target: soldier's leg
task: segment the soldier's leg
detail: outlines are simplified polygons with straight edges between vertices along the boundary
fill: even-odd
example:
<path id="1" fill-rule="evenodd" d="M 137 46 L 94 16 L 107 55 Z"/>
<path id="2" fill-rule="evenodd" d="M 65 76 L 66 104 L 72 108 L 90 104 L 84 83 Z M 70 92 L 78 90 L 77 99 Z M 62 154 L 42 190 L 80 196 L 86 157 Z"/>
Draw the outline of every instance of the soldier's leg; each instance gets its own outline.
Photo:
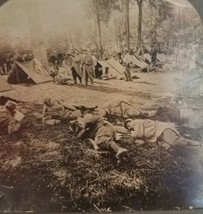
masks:
<path id="1" fill-rule="evenodd" d="M 126 81 L 129 81 L 127 73 L 127 71 L 124 72 L 126 79 Z"/>
<path id="2" fill-rule="evenodd" d="M 80 84 L 82 84 L 82 80 L 81 76 L 77 73 L 76 80 L 78 78 L 80 82 Z"/>
<path id="3" fill-rule="evenodd" d="M 129 81 L 132 81 L 132 78 L 130 70 L 128 72 Z"/>
<path id="4" fill-rule="evenodd" d="M 75 68 L 73 67 L 71 67 L 72 76 L 74 81 L 74 84 L 77 84 L 76 73 Z"/>
<path id="5" fill-rule="evenodd" d="M 92 85 L 93 83 L 93 77 L 92 72 L 93 74 L 93 68 L 90 66 L 88 66 L 87 70 L 88 80 L 89 78 Z"/>
<path id="6" fill-rule="evenodd" d="M 127 152 L 127 150 L 117 145 L 115 141 L 112 139 L 108 137 L 104 137 L 106 136 L 102 137 L 101 137 L 97 139 L 95 139 L 95 141 L 100 149 L 108 151 L 112 151 L 116 154 L 116 158 L 119 159 L 120 159 L 122 154 L 126 152 Z"/>
<path id="7" fill-rule="evenodd" d="M 82 84 L 82 79 L 83 78 L 79 77 L 80 84 Z"/>
<path id="8" fill-rule="evenodd" d="M 177 154 L 185 159 L 189 165 L 189 166 L 194 172 L 194 174 L 202 175 L 202 166 L 201 162 L 203 159 L 202 155 L 200 151 L 202 151 L 199 143 L 197 142 L 188 140 L 181 137 L 176 134 L 176 133 L 169 129 L 168 129 L 163 132 L 162 139 L 166 144 L 172 146 Z M 189 143 L 190 145 L 187 144 Z"/>
<path id="9" fill-rule="evenodd" d="M 85 68 L 85 84 L 88 85 L 88 78 L 89 80 L 88 76 L 88 72 Z"/>
<path id="10" fill-rule="evenodd" d="M 94 75 L 95 77 L 94 71 L 93 67 L 92 69 L 91 67 L 90 79 L 92 86 L 94 82 Z"/>
<path id="11" fill-rule="evenodd" d="M 161 137 L 161 140 L 170 146 L 186 146 L 187 144 L 186 140 L 178 135 L 176 132 L 170 129 L 166 129 L 163 133 Z"/>
<path id="12" fill-rule="evenodd" d="M 82 112 L 79 110 L 74 110 L 76 111 L 72 111 L 70 115 L 70 119 L 77 119 L 77 118 L 82 116 Z"/>
<path id="13" fill-rule="evenodd" d="M 95 77 L 96 79 L 96 66 L 94 66 L 92 75 L 94 79 Z"/>
<path id="14" fill-rule="evenodd" d="M 47 115 L 42 117 L 42 122 L 43 124 L 52 125 L 58 124 L 62 121 L 55 119 L 54 118 L 53 120 L 52 115 Z"/>

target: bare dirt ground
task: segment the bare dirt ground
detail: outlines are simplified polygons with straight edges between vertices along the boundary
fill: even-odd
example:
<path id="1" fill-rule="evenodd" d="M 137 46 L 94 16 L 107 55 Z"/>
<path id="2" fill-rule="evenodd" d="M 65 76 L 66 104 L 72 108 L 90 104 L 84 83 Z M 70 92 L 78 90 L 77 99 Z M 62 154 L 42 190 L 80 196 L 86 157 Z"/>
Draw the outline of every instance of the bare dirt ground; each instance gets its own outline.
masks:
<path id="1" fill-rule="evenodd" d="M 178 75 L 173 74 L 163 73 L 164 74 L 156 73 L 152 73 L 148 74 L 144 73 L 140 73 L 135 75 L 141 79 L 137 79 L 132 82 L 127 82 L 123 80 L 112 80 L 108 81 L 100 80 L 96 80 L 94 86 L 75 85 L 71 86 L 65 86 L 57 85 L 52 83 L 48 83 L 26 87 L 22 85 L 13 85 L 14 90 L 3 93 L 5 94 L 22 100 L 40 103 L 48 96 L 56 98 L 60 98 L 72 102 L 70 103 L 86 104 L 93 103 L 98 105 L 102 105 L 103 103 L 112 99 L 126 99 L 130 100 L 137 106 L 141 106 L 146 103 L 146 100 L 156 104 L 157 99 L 171 97 L 175 94 L 175 87 L 173 79 Z"/>
<path id="2" fill-rule="evenodd" d="M 166 73 L 157 73 L 143 74 L 136 74 L 141 79 L 136 79 L 132 83 L 119 80 L 112 80 L 108 81 L 96 80 L 93 86 L 76 85 L 68 86 L 57 85 L 52 82 L 33 86 L 13 85 L 14 90 L 2 93 L 2 95 L 21 100 L 25 103 L 19 103 L 20 110 L 26 114 L 21 131 L 13 136 L 0 136 L 1 147 L 0 154 L 0 210 L 15 211 L 42 211 L 46 212 L 77 211 L 92 211 L 96 212 L 107 211 L 126 211 L 146 209 L 171 209 L 186 208 L 191 205 L 189 201 L 195 188 L 192 174 L 185 161 L 177 157 L 175 153 L 166 151 L 158 146 L 147 144 L 141 147 L 135 144 L 130 137 L 124 136 L 119 143 L 129 150 L 128 158 L 125 163 L 118 166 L 115 159 L 110 156 L 104 157 L 99 155 L 94 151 L 89 143 L 77 140 L 68 128 L 68 124 L 63 124 L 52 126 L 43 125 L 34 113 L 42 113 L 42 103 L 44 98 L 50 97 L 63 99 L 71 103 L 87 105 L 92 104 L 100 106 L 106 101 L 118 99 L 129 100 L 135 108 L 143 110 L 155 109 L 162 105 L 171 105 L 175 92 L 173 79 L 175 75 Z"/>

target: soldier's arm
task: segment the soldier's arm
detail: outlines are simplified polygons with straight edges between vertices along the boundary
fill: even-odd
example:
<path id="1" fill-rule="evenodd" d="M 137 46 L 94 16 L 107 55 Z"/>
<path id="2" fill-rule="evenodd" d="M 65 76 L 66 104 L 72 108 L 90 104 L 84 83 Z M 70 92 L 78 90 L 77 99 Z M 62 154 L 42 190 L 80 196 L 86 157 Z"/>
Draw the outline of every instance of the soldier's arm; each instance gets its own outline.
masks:
<path id="1" fill-rule="evenodd" d="M 77 108 L 73 106 L 66 103 L 63 103 L 63 106 L 67 109 L 75 111 L 76 109 Z"/>
<path id="2" fill-rule="evenodd" d="M 90 130 L 87 128 L 82 130 L 81 130 L 77 136 L 78 139 L 82 139 L 88 134 L 86 133 Z"/>
<path id="3" fill-rule="evenodd" d="M 14 119 L 13 119 L 9 122 L 8 129 L 8 133 L 9 135 L 16 132 L 20 129 L 21 125 L 22 124 L 18 121 Z"/>
<path id="4" fill-rule="evenodd" d="M 42 114 L 43 116 L 47 110 L 47 109 L 46 105 L 43 105 L 43 109 Z"/>

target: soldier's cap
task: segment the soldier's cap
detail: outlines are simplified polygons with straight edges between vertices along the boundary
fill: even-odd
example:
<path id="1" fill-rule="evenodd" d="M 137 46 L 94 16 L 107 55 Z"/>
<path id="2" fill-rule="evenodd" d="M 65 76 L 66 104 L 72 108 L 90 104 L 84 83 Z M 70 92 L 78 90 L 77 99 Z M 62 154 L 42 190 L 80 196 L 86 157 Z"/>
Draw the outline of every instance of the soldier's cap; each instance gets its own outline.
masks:
<path id="1" fill-rule="evenodd" d="M 128 119 L 124 122 L 124 126 L 127 130 L 128 129 L 127 126 L 128 123 L 134 121 L 132 119 Z"/>
<path id="2" fill-rule="evenodd" d="M 5 103 L 5 107 L 12 109 L 15 109 L 17 107 L 17 103 L 9 100 Z"/>

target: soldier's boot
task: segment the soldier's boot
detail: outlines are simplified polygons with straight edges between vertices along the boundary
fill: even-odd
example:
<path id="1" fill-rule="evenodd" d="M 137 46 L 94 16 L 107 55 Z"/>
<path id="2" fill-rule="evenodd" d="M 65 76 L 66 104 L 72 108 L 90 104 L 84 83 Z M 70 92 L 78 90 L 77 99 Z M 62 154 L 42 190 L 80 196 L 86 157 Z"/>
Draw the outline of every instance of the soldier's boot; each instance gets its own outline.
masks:
<path id="1" fill-rule="evenodd" d="M 119 161 L 121 159 L 122 155 L 128 151 L 127 149 L 120 147 L 119 146 L 117 153 L 116 152 L 116 157 Z"/>

